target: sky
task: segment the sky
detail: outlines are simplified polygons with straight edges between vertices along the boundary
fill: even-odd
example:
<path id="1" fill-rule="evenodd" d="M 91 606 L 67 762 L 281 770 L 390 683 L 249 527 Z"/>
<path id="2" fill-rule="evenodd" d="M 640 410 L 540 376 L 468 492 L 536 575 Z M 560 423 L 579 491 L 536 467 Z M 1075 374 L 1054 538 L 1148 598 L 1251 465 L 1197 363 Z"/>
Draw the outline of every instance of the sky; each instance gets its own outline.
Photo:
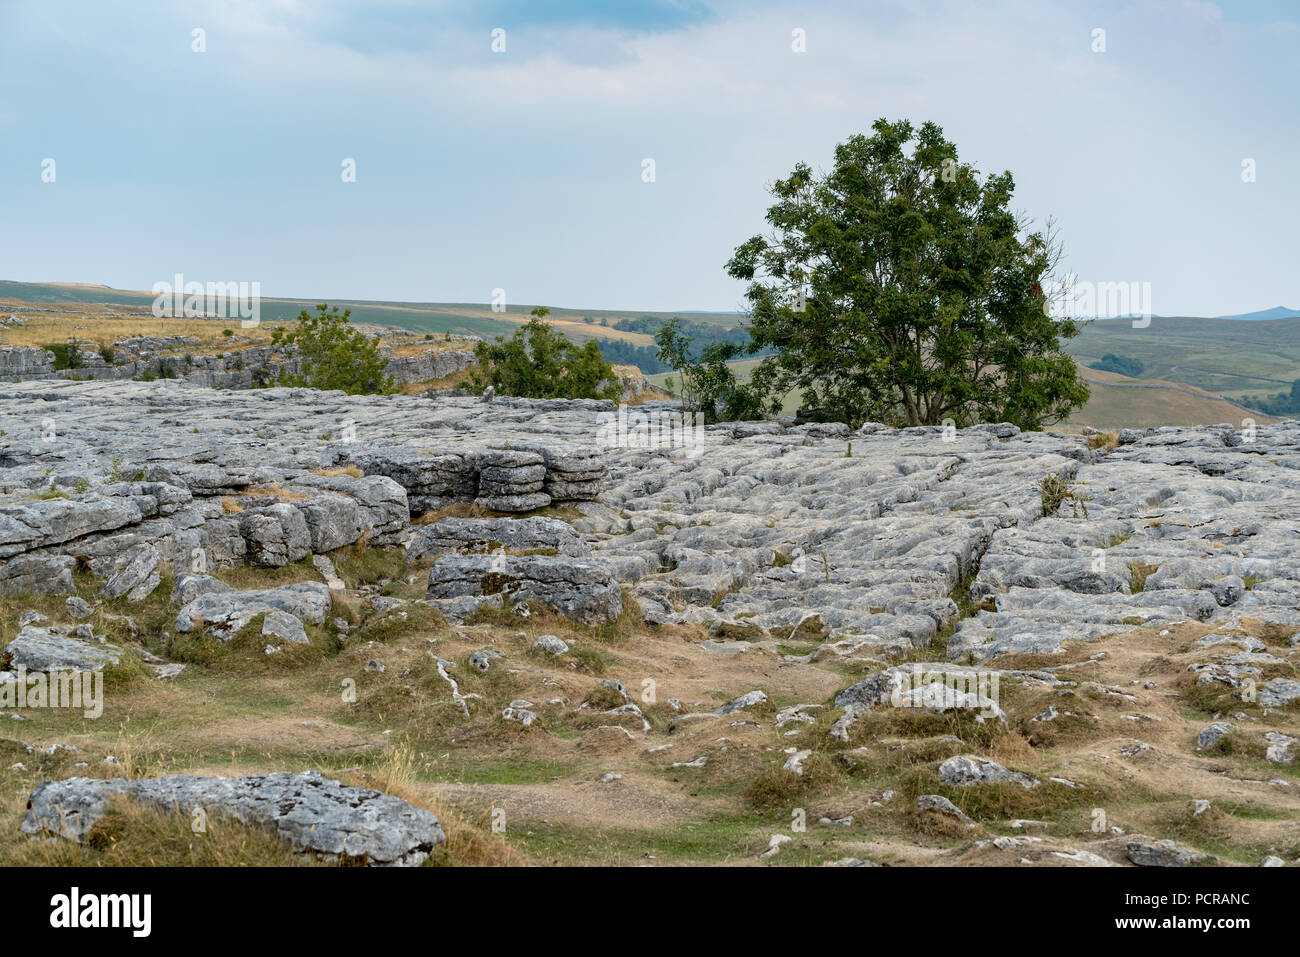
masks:
<path id="1" fill-rule="evenodd" d="M 1085 283 L 1150 282 L 1150 310 L 1159 315 L 1219 315 L 1300 303 L 1300 95 L 1300 4 L 1297 0 L 1053 2 L 1049 0 L 864 0 L 794 3 L 759 0 L 482 0 L 478 2 L 299 0 L 0 0 L 0 280 L 84 282 L 146 290 L 180 272 L 189 281 L 258 281 L 264 296 L 486 302 L 501 288 L 506 301 L 578 308 L 727 311 L 743 308 L 743 286 L 723 271 L 735 245 L 763 230 L 769 185 L 801 161 L 825 170 L 837 144 L 881 118 L 939 122 L 966 163 L 1016 177 L 1015 207 L 1036 222 L 1057 220 L 1069 270 Z"/>

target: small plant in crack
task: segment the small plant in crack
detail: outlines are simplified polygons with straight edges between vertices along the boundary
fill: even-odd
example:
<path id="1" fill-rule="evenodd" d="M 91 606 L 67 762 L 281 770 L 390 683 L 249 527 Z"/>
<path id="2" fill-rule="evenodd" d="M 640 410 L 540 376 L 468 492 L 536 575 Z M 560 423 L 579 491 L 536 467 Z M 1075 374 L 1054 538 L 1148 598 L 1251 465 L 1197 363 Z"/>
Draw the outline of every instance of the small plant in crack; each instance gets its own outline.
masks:
<path id="1" fill-rule="evenodd" d="M 1072 506 L 1073 517 L 1088 517 L 1087 498 L 1075 490 L 1072 482 L 1055 474 L 1048 474 L 1043 477 L 1034 488 L 1040 495 L 1042 517 L 1051 517 L 1057 514 L 1062 506 L 1068 503 Z"/>

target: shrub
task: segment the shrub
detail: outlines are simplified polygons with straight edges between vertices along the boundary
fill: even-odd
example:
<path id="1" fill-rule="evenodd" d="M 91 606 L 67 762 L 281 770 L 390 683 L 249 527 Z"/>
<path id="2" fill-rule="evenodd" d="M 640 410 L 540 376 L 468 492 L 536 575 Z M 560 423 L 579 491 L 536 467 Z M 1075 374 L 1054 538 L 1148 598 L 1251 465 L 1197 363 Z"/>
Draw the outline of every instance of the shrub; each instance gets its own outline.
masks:
<path id="1" fill-rule="evenodd" d="M 386 373 L 387 360 L 379 351 L 379 342 L 349 327 L 350 310 L 339 311 L 337 306 L 331 311 L 327 304 L 319 304 L 315 316 L 304 310 L 299 313 L 296 330 L 284 339 L 298 346 L 302 370 L 299 374 L 281 374 L 279 384 L 326 390 L 341 390 L 348 394 L 391 394 L 397 390 L 393 377 Z"/>
<path id="2" fill-rule="evenodd" d="M 471 390 L 481 393 L 490 385 L 498 394 L 537 398 L 583 398 L 618 399 L 623 393 L 611 366 L 602 356 L 594 339 L 578 347 L 543 321 L 550 311 L 543 306 L 532 310 L 533 318 L 508 341 L 498 336 L 494 342 L 481 342 L 474 348 L 481 367 L 470 372 L 467 382 Z"/>

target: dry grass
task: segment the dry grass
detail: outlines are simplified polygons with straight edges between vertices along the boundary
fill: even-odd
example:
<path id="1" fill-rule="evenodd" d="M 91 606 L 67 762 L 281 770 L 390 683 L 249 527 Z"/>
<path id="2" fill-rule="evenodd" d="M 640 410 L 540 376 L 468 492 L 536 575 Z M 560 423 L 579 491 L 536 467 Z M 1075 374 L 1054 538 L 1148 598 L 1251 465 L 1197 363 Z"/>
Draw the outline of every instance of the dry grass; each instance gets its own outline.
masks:
<path id="1" fill-rule="evenodd" d="M 354 465 L 349 465 L 345 467 L 313 470 L 310 474 L 326 477 L 333 477 L 345 475 L 356 478 L 360 478 L 365 475 L 360 468 Z"/>
<path id="2" fill-rule="evenodd" d="M 115 798 L 81 844 L 66 840 L 27 840 L 6 849 L 7 862 L 13 865 L 42 866 L 196 866 L 219 867 L 252 866 L 296 866 L 340 863 L 296 852 L 291 845 L 271 833 L 217 813 L 209 813 L 201 831 L 195 832 L 188 815 L 132 802 L 125 798 Z"/>
<path id="3" fill-rule="evenodd" d="M 276 485 L 249 487 L 244 491 L 244 496 L 251 496 L 260 497 L 273 496 L 281 502 L 287 502 L 303 500 L 314 497 L 318 493 L 314 491 L 292 491 Z M 223 509 L 225 501 L 223 498 Z"/>
<path id="4" fill-rule="evenodd" d="M 1096 451 L 1109 451 L 1118 447 L 1118 433 L 1114 432 L 1101 432 L 1089 436 L 1087 442 L 1089 449 Z"/>
<path id="5" fill-rule="evenodd" d="M 220 500 L 224 514 L 234 514 L 244 511 L 243 507 L 232 497 L 228 496 L 223 496 Z"/>
<path id="6" fill-rule="evenodd" d="M 490 823 L 491 808 L 476 815 L 465 805 L 454 804 L 431 797 L 419 784 L 419 779 L 432 770 L 432 764 L 404 740 L 395 743 L 386 750 L 382 759 L 366 772 L 355 772 L 343 778 L 344 782 L 370 787 L 401 798 L 416 806 L 429 810 L 436 816 L 446 836 L 446 841 L 438 847 L 430 863 L 466 866 L 509 866 L 527 863 L 522 855 L 491 830 Z"/>
<path id="7" fill-rule="evenodd" d="M 238 336 L 269 343 L 269 333 L 263 336 L 264 328 L 244 329 L 234 320 L 159 319 L 148 316 L 113 318 L 105 314 L 108 310 L 99 304 L 76 304 L 74 312 L 53 310 L 47 313 L 21 313 L 26 325 L 21 327 L 7 327 L 0 331 L 0 344 L 11 346 L 39 347 L 73 338 L 100 346 L 124 339 L 145 336 L 159 337 L 186 336 L 199 340 L 200 345 L 187 350 L 173 350 L 174 355 L 186 351 L 197 353 L 208 351 L 230 351 L 247 346 L 252 343 L 230 344 L 230 340 L 222 335 L 223 330 L 230 329 Z"/>

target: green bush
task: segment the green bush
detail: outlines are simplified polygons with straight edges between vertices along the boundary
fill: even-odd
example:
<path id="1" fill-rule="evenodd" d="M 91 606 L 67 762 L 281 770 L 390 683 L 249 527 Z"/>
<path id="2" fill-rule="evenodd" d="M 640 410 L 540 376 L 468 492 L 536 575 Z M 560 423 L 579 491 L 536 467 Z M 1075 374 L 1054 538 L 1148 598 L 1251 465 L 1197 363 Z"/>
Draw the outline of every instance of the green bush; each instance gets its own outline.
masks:
<path id="1" fill-rule="evenodd" d="M 304 310 L 299 313 L 296 330 L 283 339 L 298 346 L 302 371 L 298 374 L 281 374 L 278 384 L 326 390 L 341 390 L 351 395 L 364 394 L 391 394 L 397 391 L 394 379 L 386 373 L 387 360 L 379 351 L 378 341 L 348 327 L 351 309 L 340 312 L 337 306 L 331 311 L 327 304 L 319 304 L 315 316 Z"/>
<path id="2" fill-rule="evenodd" d="M 603 358 L 594 339 L 579 347 L 550 327 L 543 319 L 550 311 L 543 306 L 532 310 L 533 318 L 508 341 L 498 336 L 494 342 L 481 342 L 474 348 L 481 367 L 471 372 L 467 381 L 471 390 L 481 393 L 490 385 L 498 394 L 537 398 L 582 398 L 619 399 L 623 393 L 610 363 Z"/>

